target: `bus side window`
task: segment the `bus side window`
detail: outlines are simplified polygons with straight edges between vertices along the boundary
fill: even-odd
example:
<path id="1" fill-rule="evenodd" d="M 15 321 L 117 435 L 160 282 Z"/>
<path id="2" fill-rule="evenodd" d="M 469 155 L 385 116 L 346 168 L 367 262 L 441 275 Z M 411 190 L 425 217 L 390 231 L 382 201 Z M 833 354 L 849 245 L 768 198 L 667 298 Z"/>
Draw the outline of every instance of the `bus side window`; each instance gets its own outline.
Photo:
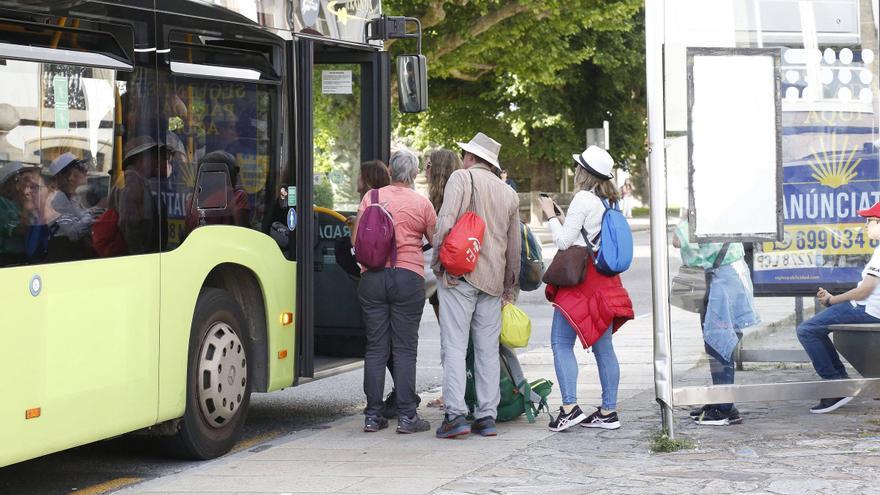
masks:
<path id="1" fill-rule="evenodd" d="M 166 133 L 172 164 L 170 177 L 162 183 L 162 195 L 169 204 L 168 223 L 184 235 L 169 239 L 168 249 L 173 249 L 183 242 L 187 234 L 203 225 L 222 224 L 262 230 L 268 194 L 274 196 L 268 189 L 274 163 L 271 149 L 274 112 L 275 87 L 237 81 L 201 80 L 190 77 L 178 78 L 172 76 L 167 85 L 162 123 L 168 128 Z M 197 203 L 195 187 L 203 167 L 208 163 L 225 165 L 230 183 L 229 200 L 230 206 L 224 214 L 200 214 Z"/>
<path id="2" fill-rule="evenodd" d="M 117 93 L 125 90 L 125 82 L 116 78 L 125 72 L 80 66 L 7 59 L 0 67 L 0 82 L 6 103 L 0 105 L 0 266 L 79 260 L 96 257 L 92 237 L 92 226 L 106 208 L 114 157 L 123 151 L 118 149 L 115 137 Z"/>

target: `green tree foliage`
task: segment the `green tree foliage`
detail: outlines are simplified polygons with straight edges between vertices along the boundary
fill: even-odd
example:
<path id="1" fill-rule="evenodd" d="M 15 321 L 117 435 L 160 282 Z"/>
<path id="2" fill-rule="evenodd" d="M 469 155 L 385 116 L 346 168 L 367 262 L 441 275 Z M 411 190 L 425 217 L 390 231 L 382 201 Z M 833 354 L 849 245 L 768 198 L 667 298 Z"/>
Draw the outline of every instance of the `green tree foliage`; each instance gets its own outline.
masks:
<path id="1" fill-rule="evenodd" d="M 502 142 L 502 162 L 513 165 L 515 177 L 531 179 L 533 189 L 554 189 L 558 170 L 571 165 L 571 153 L 583 150 L 586 127 L 600 127 L 603 119 L 612 122 L 612 152 L 620 165 L 628 164 L 636 174 L 643 163 L 645 132 L 644 72 L 644 46 L 642 2 L 633 0 L 449 0 L 385 0 L 384 7 L 388 14 L 418 16 L 424 24 L 424 50 L 429 62 L 430 111 L 416 115 L 396 116 L 396 136 L 419 149 L 431 146 L 453 146 L 455 142 L 469 139 L 478 129 Z M 394 41 L 389 46 L 394 53 L 414 52 L 411 41 Z"/>

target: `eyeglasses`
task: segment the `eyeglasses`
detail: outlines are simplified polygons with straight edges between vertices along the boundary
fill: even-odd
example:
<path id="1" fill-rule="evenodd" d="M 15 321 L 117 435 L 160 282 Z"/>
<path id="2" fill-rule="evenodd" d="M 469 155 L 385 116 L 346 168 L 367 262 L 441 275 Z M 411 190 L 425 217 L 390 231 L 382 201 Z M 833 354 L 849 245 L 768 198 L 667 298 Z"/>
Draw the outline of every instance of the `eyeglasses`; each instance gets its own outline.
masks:
<path id="1" fill-rule="evenodd" d="M 866 225 L 870 225 L 873 223 L 880 223 L 880 218 L 868 218 L 866 221 Z"/>

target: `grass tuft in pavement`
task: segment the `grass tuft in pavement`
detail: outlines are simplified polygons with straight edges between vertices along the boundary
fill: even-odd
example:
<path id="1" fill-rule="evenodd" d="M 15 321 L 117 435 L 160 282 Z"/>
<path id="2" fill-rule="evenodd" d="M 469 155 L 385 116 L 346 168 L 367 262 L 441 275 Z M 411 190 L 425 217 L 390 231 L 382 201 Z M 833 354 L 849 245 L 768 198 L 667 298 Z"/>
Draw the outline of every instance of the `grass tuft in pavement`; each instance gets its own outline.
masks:
<path id="1" fill-rule="evenodd" d="M 679 436 L 679 438 L 674 439 L 670 438 L 666 430 L 656 431 L 651 439 L 650 450 L 654 453 L 670 453 L 686 449 L 692 449 L 695 445 L 690 439 Z"/>

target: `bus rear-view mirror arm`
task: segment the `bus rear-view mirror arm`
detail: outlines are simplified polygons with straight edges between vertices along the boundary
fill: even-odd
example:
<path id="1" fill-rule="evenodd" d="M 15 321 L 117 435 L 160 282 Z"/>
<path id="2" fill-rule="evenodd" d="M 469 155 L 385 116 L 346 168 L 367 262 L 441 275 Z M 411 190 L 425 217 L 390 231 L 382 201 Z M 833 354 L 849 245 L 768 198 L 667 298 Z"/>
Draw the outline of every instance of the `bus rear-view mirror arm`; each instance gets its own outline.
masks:
<path id="1" fill-rule="evenodd" d="M 427 73 L 427 65 L 426 58 L 421 52 L 422 31 L 420 22 L 417 18 L 389 16 L 384 15 L 367 23 L 365 27 L 365 40 L 416 39 L 418 53 L 414 55 L 410 54 L 398 55 L 397 60 L 398 92 L 399 109 L 403 113 L 417 113 L 427 110 L 428 106 Z M 416 32 L 408 33 L 406 27 L 409 22 L 416 24 Z"/>

